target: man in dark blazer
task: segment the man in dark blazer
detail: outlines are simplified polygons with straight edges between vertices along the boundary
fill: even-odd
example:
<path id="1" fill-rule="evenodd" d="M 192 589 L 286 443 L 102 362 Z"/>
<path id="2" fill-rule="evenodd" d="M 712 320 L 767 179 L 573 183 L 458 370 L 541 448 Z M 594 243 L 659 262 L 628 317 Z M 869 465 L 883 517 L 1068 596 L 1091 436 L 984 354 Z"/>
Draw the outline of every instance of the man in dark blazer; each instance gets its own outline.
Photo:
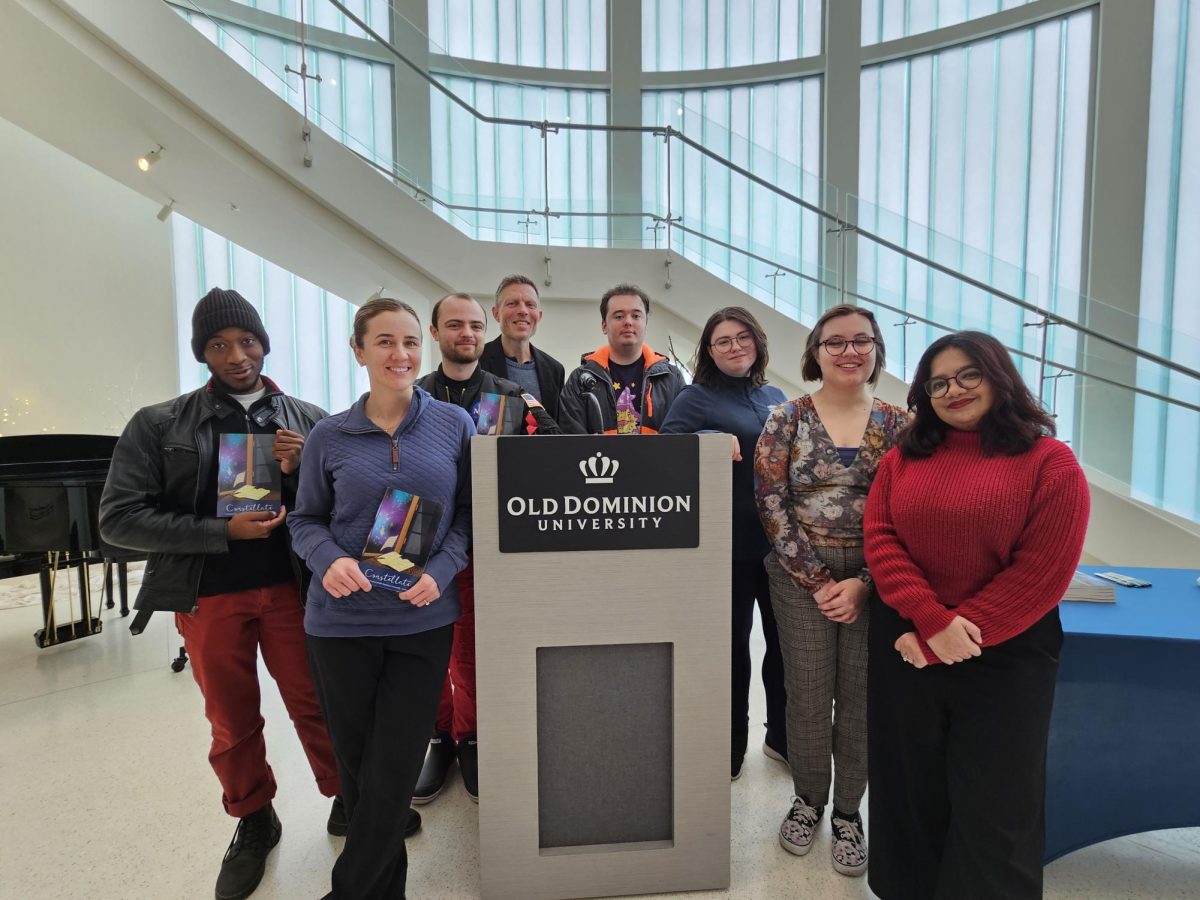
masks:
<path id="1" fill-rule="evenodd" d="M 509 275 L 502 280 L 496 291 L 492 314 L 499 324 L 501 335 L 486 344 L 479 362 L 482 369 L 495 375 L 516 382 L 539 400 L 551 417 L 557 419 L 559 412 L 560 395 L 565 375 L 564 366 L 551 356 L 533 346 L 531 340 L 544 313 L 539 301 L 538 289 L 532 280 L 522 275 Z"/>

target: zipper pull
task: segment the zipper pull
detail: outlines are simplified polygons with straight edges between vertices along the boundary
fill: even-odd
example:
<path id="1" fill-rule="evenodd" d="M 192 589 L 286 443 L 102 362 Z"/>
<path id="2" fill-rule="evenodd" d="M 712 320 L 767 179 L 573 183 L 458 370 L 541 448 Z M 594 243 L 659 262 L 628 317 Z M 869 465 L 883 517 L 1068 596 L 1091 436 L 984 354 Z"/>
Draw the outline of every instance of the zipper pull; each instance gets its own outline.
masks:
<path id="1" fill-rule="evenodd" d="M 398 438 L 393 438 L 391 446 L 391 459 L 392 471 L 397 471 L 398 469 L 399 456 L 398 445 Z"/>

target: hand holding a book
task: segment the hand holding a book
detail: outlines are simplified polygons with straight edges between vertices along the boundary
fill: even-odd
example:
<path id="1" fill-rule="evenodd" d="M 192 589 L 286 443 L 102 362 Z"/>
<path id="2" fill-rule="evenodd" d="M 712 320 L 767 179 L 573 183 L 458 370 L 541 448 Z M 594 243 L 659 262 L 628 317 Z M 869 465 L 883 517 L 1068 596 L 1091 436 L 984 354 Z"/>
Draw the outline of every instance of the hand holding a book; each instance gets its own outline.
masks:
<path id="1" fill-rule="evenodd" d="M 440 590 L 434 578 L 427 573 L 423 573 L 417 582 L 409 589 L 398 594 L 399 598 L 415 606 L 426 606 L 440 597 Z"/>
<path id="2" fill-rule="evenodd" d="M 246 511 L 238 513 L 228 519 L 227 532 L 228 540 L 246 540 L 265 539 L 283 522 L 286 515 L 286 508 L 282 506 L 277 514 L 269 511 Z"/>
<path id="3" fill-rule="evenodd" d="M 322 579 L 322 585 L 329 594 L 336 598 L 343 598 L 356 591 L 371 591 L 373 587 L 361 570 L 357 561 L 349 557 L 339 557 L 327 569 Z"/>
<path id="4" fill-rule="evenodd" d="M 304 444 L 304 436 L 296 432 L 281 428 L 276 430 L 273 445 L 273 451 L 275 458 L 279 461 L 281 472 L 286 475 L 297 471 L 300 465 L 301 450 Z"/>

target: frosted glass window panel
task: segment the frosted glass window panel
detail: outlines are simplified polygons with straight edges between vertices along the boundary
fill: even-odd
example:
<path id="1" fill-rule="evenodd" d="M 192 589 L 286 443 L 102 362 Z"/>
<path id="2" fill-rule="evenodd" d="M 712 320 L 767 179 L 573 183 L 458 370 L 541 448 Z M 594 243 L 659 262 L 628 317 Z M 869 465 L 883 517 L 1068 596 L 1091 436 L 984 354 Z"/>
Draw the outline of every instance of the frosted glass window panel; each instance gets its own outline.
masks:
<path id="1" fill-rule="evenodd" d="M 809 78 L 769 84 L 643 93 L 643 124 L 671 124 L 699 143 L 790 193 L 815 203 L 821 200 L 820 181 L 814 173 L 820 170 L 820 78 Z M 643 209 L 661 215 L 682 216 L 682 225 L 814 278 L 820 277 L 819 257 L 822 228 L 816 215 L 674 140 L 671 144 L 670 198 L 667 191 L 667 150 L 660 137 L 643 140 Z M 676 229 L 672 231 L 676 249 L 705 268 L 790 315 L 810 320 L 820 304 L 817 285 L 709 241 Z M 664 232 L 647 233 L 645 246 L 663 246 Z"/>
<path id="2" fill-rule="evenodd" d="M 309 83 L 309 117 L 320 127 L 340 142 L 390 170 L 394 163 L 392 126 L 393 116 L 391 66 L 309 46 L 306 59 L 309 73 L 321 76 L 322 81 Z M 181 15 L 260 82 L 298 111 L 304 110 L 304 95 L 299 76 L 285 72 L 285 65 L 299 70 L 301 62 L 300 44 L 224 22 L 216 23 L 207 17 L 181 10 Z"/>
<path id="3" fill-rule="evenodd" d="M 429 0 L 428 13 L 430 50 L 465 59 L 541 68 L 602 71 L 606 68 L 606 37 L 607 17 L 605 0 Z"/>
<path id="4" fill-rule="evenodd" d="M 783 61 L 817 55 L 821 50 L 822 10 L 819 0 L 642 0 L 642 57 L 644 71 L 678 71 L 722 68 Z"/>
<path id="5" fill-rule="evenodd" d="M 861 33 L 864 46 L 927 32 L 968 21 L 1033 2 L 1035 0 L 862 0 L 862 18 Z"/>
<path id="6" fill-rule="evenodd" d="M 546 218 L 529 213 L 549 207 L 555 213 L 607 211 L 607 140 L 602 133 L 569 129 L 549 133 L 545 149 L 539 130 L 522 125 L 495 125 L 480 121 L 439 91 L 431 88 L 432 175 L 436 196 L 458 206 L 485 207 L 486 211 L 442 211 L 448 220 L 479 240 L 545 242 Z M 607 120 L 606 92 L 506 84 L 446 75 L 441 83 L 483 114 L 540 121 L 604 124 Z M 609 227 L 602 217 L 561 215 L 550 222 L 552 243 L 578 245 L 606 242 Z M 549 164 L 544 177 L 545 153 Z"/>
<path id="7" fill-rule="evenodd" d="M 1139 335 L 1139 345 L 1195 369 L 1200 369 L 1200 305 L 1194 301 L 1200 289 L 1200 255 L 1194 251 L 1200 244 L 1200 175 L 1194 162 L 1200 152 L 1200 4 L 1187 0 L 1157 0 L 1155 12 Z M 1200 520 L 1200 474 L 1194 449 L 1200 445 L 1200 414 L 1141 396 L 1135 406 L 1135 433 L 1147 439 L 1134 442 L 1133 487 L 1136 496 L 1193 520 Z M 1138 367 L 1139 386 L 1193 403 L 1200 403 L 1200 385 L 1193 379 L 1145 362 Z"/>
<path id="8" fill-rule="evenodd" d="M 863 228 L 1004 291 L 1071 317 L 1077 314 L 1082 270 L 1093 13 L 1089 10 L 972 44 L 863 69 L 861 78 L 859 198 L 852 212 Z M 1041 334 L 1025 327 L 1021 309 L 860 238 L 858 277 L 861 291 L 953 327 L 975 327 L 990 331 L 1010 346 L 1038 352 Z M 942 332 L 930 326 L 905 327 L 907 361 Z M 1060 329 L 1052 331 L 1052 356 L 1073 365 L 1076 351 L 1072 336 Z M 1073 391 L 1058 391 L 1060 424 L 1071 422 Z M 902 354 L 890 358 L 899 375 Z M 1036 387 L 1036 367 L 1027 371 Z"/>
<path id="9" fill-rule="evenodd" d="M 194 360 L 190 345 L 192 312 L 198 299 L 215 287 L 237 290 L 257 309 L 272 343 L 263 369 L 284 391 L 333 411 L 347 408 L 366 387 L 348 345 L 354 306 L 178 214 L 171 218 L 181 391 L 188 391 L 204 385 L 210 376 L 207 366 Z"/>
<path id="10" fill-rule="evenodd" d="M 357 37 L 370 37 L 362 29 L 326 0 L 234 0 L 234 2 L 268 13 L 275 14 L 294 21 L 301 21 L 301 4 L 303 1 L 303 20 L 306 24 Z M 390 34 L 390 12 L 388 0 L 345 0 L 345 5 L 374 31 L 387 39 Z"/>

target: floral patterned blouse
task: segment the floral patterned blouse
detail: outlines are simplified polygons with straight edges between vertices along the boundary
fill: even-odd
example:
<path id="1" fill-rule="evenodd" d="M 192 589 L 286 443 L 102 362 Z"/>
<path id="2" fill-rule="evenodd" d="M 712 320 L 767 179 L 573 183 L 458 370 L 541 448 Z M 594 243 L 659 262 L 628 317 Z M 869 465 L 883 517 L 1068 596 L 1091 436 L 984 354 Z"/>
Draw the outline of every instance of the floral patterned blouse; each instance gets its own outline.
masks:
<path id="1" fill-rule="evenodd" d="M 863 519 L 867 494 L 880 462 L 907 421 L 907 414 L 901 409 L 876 398 L 855 459 L 849 467 L 843 465 L 836 446 L 819 417 L 809 394 L 776 407 L 768 418 L 757 445 L 754 464 L 756 498 L 759 514 L 776 558 L 802 589 L 814 591 L 833 576 L 813 546 L 856 546 L 863 542 Z"/>

